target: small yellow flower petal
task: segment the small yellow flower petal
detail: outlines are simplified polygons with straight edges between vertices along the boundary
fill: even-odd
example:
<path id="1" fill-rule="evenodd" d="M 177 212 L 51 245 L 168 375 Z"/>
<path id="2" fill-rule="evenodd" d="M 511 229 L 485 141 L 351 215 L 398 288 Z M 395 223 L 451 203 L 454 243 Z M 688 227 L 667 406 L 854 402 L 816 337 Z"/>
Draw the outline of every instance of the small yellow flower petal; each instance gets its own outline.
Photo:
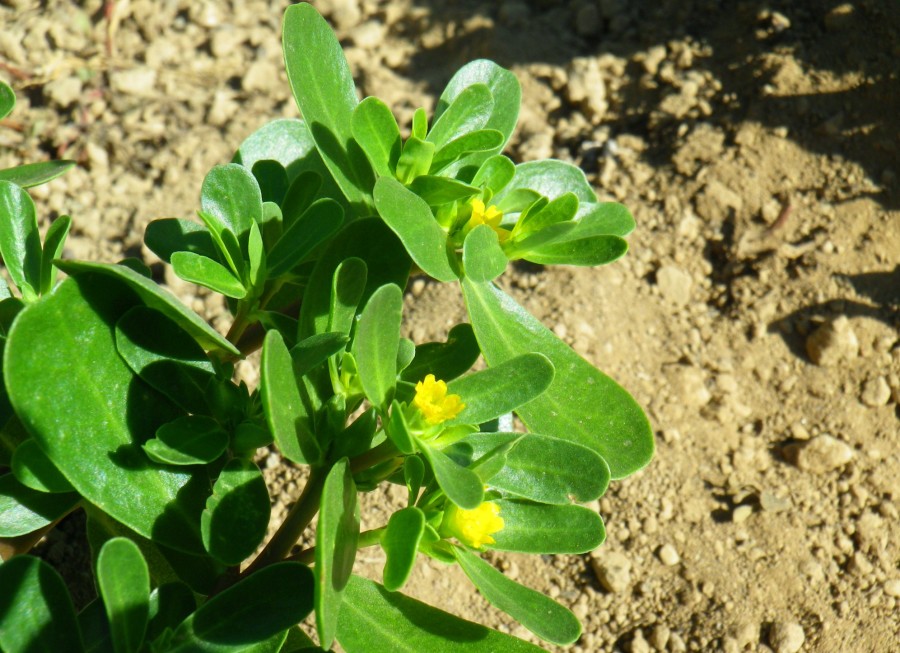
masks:
<path id="1" fill-rule="evenodd" d="M 474 548 L 480 548 L 486 544 L 492 544 L 496 542 L 491 535 L 504 529 L 504 521 L 500 516 L 500 509 L 497 503 L 488 501 L 483 503 L 473 510 L 463 510 L 452 504 L 445 516 L 443 524 L 445 531 L 464 543 Z"/>
<path id="2" fill-rule="evenodd" d="M 503 214 L 496 206 L 491 206 L 486 208 L 482 200 L 476 198 L 471 200 L 469 204 L 472 210 L 471 216 L 465 227 L 466 231 L 470 231 L 481 224 L 487 224 L 498 236 L 501 243 L 509 237 L 510 231 L 500 226 Z"/>
<path id="3" fill-rule="evenodd" d="M 456 417 L 465 407 L 459 395 L 447 394 L 447 384 L 441 380 L 436 380 L 434 374 L 429 374 L 421 381 L 416 384 L 416 394 L 412 403 L 419 409 L 428 424 L 436 425 Z"/>

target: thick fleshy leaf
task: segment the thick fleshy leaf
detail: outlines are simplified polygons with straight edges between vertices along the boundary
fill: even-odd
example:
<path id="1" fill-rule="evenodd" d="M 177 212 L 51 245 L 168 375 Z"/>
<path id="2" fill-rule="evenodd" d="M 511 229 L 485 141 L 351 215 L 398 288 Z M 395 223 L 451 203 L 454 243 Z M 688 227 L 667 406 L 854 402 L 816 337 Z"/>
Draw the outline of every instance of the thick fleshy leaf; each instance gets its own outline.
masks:
<path id="1" fill-rule="evenodd" d="M 207 499 L 206 507 L 201 516 L 201 531 L 204 547 L 216 559 L 226 565 L 236 565 L 252 554 L 265 536 L 270 516 L 270 504 L 267 488 L 260 469 L 251 461 L 233 458 L 224 467 L 214 485 L 212 495 Z"/>
<path id="2" fill-rule="evenodd" d="M 396 168 L 396 179 L 403 184 L 409 184 L 419 176 L 429 174 L 435 151 L 435 145 L 413 135 L 408 138 L 404 144 Z"/>
<path id="3" fill-rule="evenodd" d="M 143 641 L 149 616 L 150 577 L 147 565 L 137 545 L 126 538 L 114 538 L 104 544 L 98 557 L 96 567 L 97 585 L 105 607 L 113 646 L 116 653 L 137 653 Z"/>
<path id="4" fill-rule="evenodd" d="M 577 618 L 568 610 L 544 594 L 519 584 L 508 577 L 480 557 L 471 552 L 454 546 L 454 553 L 460 566 L 472 582 L 492 605 L 511 616 L 535 634 L 547 641 L 563 646 L 571 644 L 577 640 L 581 634 L 582 628 Z"/>
<path id="5" fill-rule="evenodd" d="M 395 399 L 392 403 L 390 418 L 385 426 L 385 430 L 388 436 L 400 452 L 406 454 L 411 454 L 415 453 L 415 447 L 413 439 L 400 404 Z"/>
<path id="6" fill-rule="evenodd" d="M 16 101 L 15 93 L 9 85 L 5 81 L 0 81 L 0 119 L 4 118 L 11 113 L 15 105 Z"/>
<path id="7" fill-rule="evenodd" d="M 367 273 L 367 266 L 363 260 L 353 257 L 341 262 L 334 273 L 328 322 L 328 328 L 333 332 L 339 332 L 349 336 L 359 308 L 360 300 L 366 287 Z"/>
<path id="8" fill-rule="evenodd" d="M 199 415 L 189 415 L 177 419 L 161 426 L 156 433 L 156 437 L 149 440 L 143 445 L 144 450 L 153 462 L 176 465 L 193 465 L 209 463 L 217 459 L 225 450 L 228 444 L 228 433 L 213 419 Z"/>
<path id="9" fill-rule="evenodd" d="M 375 185 L 375 202 L 379 213 L 387 225 L 397 234 L 412 258 L 424 272 L 441 281 L 449 282 L 455 280 L 457 276 L 450 263 L 447 241 L 447 233 L 439 226 L 426 202 L 394 179 L 380 178 Z"/>
<path id="10" fill-rule="evenodd" d="M 401 380 L 413 383 L 423 380 L 427 374 L 434 374 L 436 378 L 448 382 L 458 377 L 470 369 L 481 354 L 470 323 L 462 323 L 450 328 L 446 343 L 436 342 L 426 343 L 416 347 L 414 360 L 401 373 Z"/>
<path id="11" fill-rule="evenodd" d="M 25 190 L 11 182 L 0 180 L 0 254 L 11 279 L 26 299 L 34 299 L 40 287 L 42 250 L 33 201 Z"/>
<path id="12" fill-rule="evenodd" d="M 495 155 L 485 160 L 479 168 L 471 182 L 472 186 L 483 186 L 491 191 L 494 196 L 498 193 L 511 181 L 515 174 L 516 169 L 515 165 L 508 157 L 501 155 Z"/>
<path id="13" fill-rule="evenodd" d="M 397 285 L 389 284 L 377 290 L 367 302 L 361 314 L 353 344 L 353 351 L 363 389 L 370 402 L 378 409 L 385 410 L 392 396 L 397 378 L 397 355 L 399 343 L 403 304 L 402 291 Z"/>
<path id="14" fill-rule="evenodd" d="M 505 270 L 508 260 L 506 255 L 500 246 L 497 234 L 487 225 L 482 224 L 473 229 L 466 237 L 463 247 L 463 267 L 465 276 L 475 282 L 491 281 L 502 274 Z"/>
<path id="15" fill-rule="evenodd" d="M 242 282 L 225 267 L 212 259 L 190 252 L 176 252 L 171 255 L 171 263 L 175 274 L 183 280 L 203 286 L 228 297 L 240 299 L 247 295 L 247 291 Z"/>
<path id="16" fill-rule="evenodd" d="M 451 423 L 480 424 L 520 408 L 542 394 L 550 385 L 555 376 L 554 367 L 544 354 L 530 353 L 511 358 L 492 367 L 459 378 L 449 383 L 448 388 L 450 393 L 460 395 L 466 407 Z"/>
<path id="17" fill-rule="evenodd" d="M 403 245 L 381 219 L 372 218 L 355 221 L 349 224 L 335 237 L 317 262 L 311 277 L 301 306 L 299 340 L 316 333 L 337 330 L 328 326 L 332 300 L 332 282 L 337 266 L 347 259 L 358 258 L 367 266 L 365 288 L 357 304 L 363 306 L 372 293 L 383 285 L 392 283 L 402 288 L 406 286 L 410 268 L 410 260 Z"/>
<path id="18" fill-rule="evenodd" d="M 591 237 L 576 239 L 567 239 L 560 242 L 551 243 L 523 254 L 522 258 L 532 262 L 544 265 L 558 265 L 595 266 L 608 264 L 624 256 L 628 249 L 628 243 L 622 237 L 610 235 L 600 235 Z"/>
<path id="19" fill-rule="evenodd" d="M 280 562 L 268 566 L 248 576 L 236 584 L 211 598 L 179 625 L 173 636 L 167 653 L 243 653 L 267 651 L 277 652 L 283 641 L 282 633 L 300 622 L 313 608 L 313 574 L 305 564 L 290 562 Z M 274 637 L 282 638 L 273 648 L 259 649 L 262 643 Z"/>
<path id="20" fill-rule="evenodd" d="M 418 447 L 430 464 L 436 480 L 438 484 L 450 500 L 459 507 L 468 510 L 476 509 L 481 503 L 483 498 L 483 483 L 477 474 L 469 469 L 460 465 L 441 451 L 434 448 L 420 441 Z"/>
<path id="21" fill-rule="evenodd" d="M 419 456 L 405 456 L 403 465 L 404 479 L 409 493 L 408 502 L 411 506 L 416 502 L 424 480 L 425 468 L 423 461 Z"/>
<path id="22" fill-rule="evenodd" d="M 303 402 L 295 377 L 292 358 L 280 334 L 276 331 L 269 331 L 265 337 L 260 368 L 261 378 L 260 393 L 263 407 L 269 427 L 282 454 L 290 460 L 299 464 L 318 464 L 322 459 L 322 450 L 313 433 L 311 419 Z"/>
<path id="23" fill-rule="evenodd" d="M 535 233 L 555 224 L 572 220 L 575 216 L 579 206 L 579 201 L 575 193 L 567 192 L 549 202 L 538 210 L 530 210 L 518 220 L 513 231 L 513 238 L 520 239 L 530 234 Z"/>
<path id="24" fill-rule="evenodd" d="M 0 170 L 0 181 L 9 181 L 23 188 L 34 187 L 48 182 L 62 175 L 76 165 L 76 161 L 64 160 L 49 161 L 25 164 L 8 169 Z"/>
<path id="25" fill-rule="evenodd" d="M 425 530 L 425 514 L 418 508 L 412 506 L 393 513 L 390 518 L 386 529 L 383 535 L 381 543 L 386 555 L 386 561 L 383 573 L 384 588 L 390 591 L 399 590 L 406 582 L 414 566 L 419 543 Z"/>
<path id="26" fill-rule="evenodd" d="M 600 202 L 602 203 L 582 204 L 579 208 L 576 218 L 578 224 L 577 230 L 572 233 L 572 238 L 583 238 L 601 235 L 613 235 L 623 237 L 627 236 L 635 229 L 635 221 L 630 211 L 624 205 L 614 202 Z"/>
<path id="27" fill-rule="evenodd" d="M 490 118 L 494 105 L 494 100 L 487 85 L 480 83 L 473 83 L 462 89 L 436 118 L 431 130 L 425 139 L 434 144 L 438 152 L 449 143 L 462 136 L 482 129 Z"/>
<path id="28" fill-rule="evenodd" d="M 192 591 L 188 586 L 180 582 L 173 582 L 158 586 L 151 592 L 149 602 L 149 620 L 146 635 L 147 641 L 151 641 L 158 637 L 167 628 L 173 630 L 186 618 L 196 610 L 196 600 Z"/>
<path id="29" fill-rule="evenodd" d="M 597 198 L 583 171 L 579 168 L 569 163 L 554 159 L 547 159 L 517 164 L 514 178 L 497 199 L 501 198 L 518 189 L 529 189 L 537 192 L 553 200 L 568 192 L 574 193 L 578 198 L 580 202 L 591 203 L 597 203 Z"/>
<path id="30" fill-rule="evenodd" d="M 491 129 L 482 129 L 464 134 L 447 143 L 441 148 L 435 152 L 430 169 L 432 173 L 442 170 L 458 159 L 469 153 L 494 152 L 504 141 L 504 136 L 501 132 Z"/>
<path id="31" fill-rule="evenodd" d="M 223 336 L 205 322 L 193 311 L 188 308 L 173 295 L 163 290 L 152 280 L 124 266 L 76 261 L 57 261 L 56 266 L 68 274 L 73 276 L 85 273 L 96 273 L 114 278 L 124 283 L 139 296 L 144 304 L 161 312 L 178 324 L 192 336 L 202 346 L 207 349 L 218 349 L 239 357 L 240 352 Z"/>
<path id="32" fill-rule="evenodd" d="M 506 443 L 517 441 L 515 445 L 506 455 L 505 466 L 490 478 L 491 486 L 527 499 L 543 503 L 566 505 L 572 501 L 585 502 L 597 499 L 605 492 L 609 482 L 609 470 L 605 460 L 589 448 L 570 441 L 544 435 L 496 432 L 474 434 L 465 438 L 464 442 L 473 448 L 473 459 L 477 460 Z"/>
<path id="33" fill-rule="evenodd" d="M 353 136 L 365 152 L 377 176 L 393 176 L 400 156 L 402 145 L 399 127 L 389 107 L 376 97 L 367 97 L 354 110 L 351 122 L 351 128 Z"/>
<path id="34" fill-rule="evenodd" d="M 591 509 L 576 505 L 549 505 L 516 500 L 499 500 L 500 516 L 504 521 L 504 528 L 491 535 L 496 541 L 489 548 L 513 552 L 547 554 L 586 553 L 600 545 L 605 539 L 605 528 L 601 517 Z"/>
<path id="35" fill-rule="evenodd" d="M 293 182 L 302 171 L 309 170 L 323 172 L 327 171 L 315 148 L 315 144 L 304 122 L 299 119 L 280 118 L 265 123 L 244 140 L 231 161 L 240 164 L 250 171 L 260 161 L 268 160 L 277 161 L 286 171 L 289 182 Z"/>
<path id="36" fill-rule="evenodd" d="M 272 159 L 264 159 L 255 162 L 251 168 L 252 173 L 258 184 L 263 202 L 273 202 L 280 205 L 284 198 L 289 186 L 289 182 L 286 170 L 280 162 Z"/>
<path id="37" fill-rule="evenodd" d="M 654 454 L 654 437 L 646 416 L 634 399 L 616 383 L 582 358 L 501 290 L 488 283 L 478 284 L 464 279 L 462 286 L 467 309 L 480 345 L 489 365 L 497 365 L 523 353 L 539 351 L 546 355 L 560 373 L 555 375 L 550 387 L 537 399 L 517 411 L 530 430 L 583 444 L 599 454 L 608 462 L 612 479 L 623 478 L 645 466 Z"/>
<path id="38" fill-rule="evenodd" d="M 289 272 L 300 263 L 319 245 L 337 232 L 343 223 L 344 213 L 340 205 L 335 200 L 323 199 L 315 202 L 297 219 L 290 225 L 269 253 L 268 264 L 270 278 L 276 278 Z"/>
<path id="39" fill-rule="evenodd" d="M 73 492 L 74 488 L 70 484 L 42 451 L 34 439 L 30 438 L 17 447 L 12 457 L 11 466 L 14 475 L 18 481 L 27 487 L 40 492 L 56 493 Z"/>
<path id="40" fill-rule="evenodd" d="M 348 341 L 348 337 L 344 333 L 334 332 L 317 334 L 305 339 L 293 347 L 290 352 L 295 376 L 299 378 L 323 362 L 330 356 L 342 350 Z"/>
<path id="41" fill-rule="evenodd" d="M 61 577 L 50 565 L 33 556 L 17 556 L 0 565 L 0 586 L 3 590 L 0 594 L 0 648 L 7 653 L 25 653 L 59 651 L 70 653 L 82 653 L 84 649 L 71 598 Z"/>
<path id="42" fill-rule="evenodd" d="M 215 380 L 215 371 L 204 351 L 188 332 L 160 311 L 144 306 L 136 306 L 124 314 L 116 324 L 115 336 L 117 350 L 129 367 L 143 380 L 189 413 L 209 414 L 207 390 Z"/>
<path id="43" fill-rule="evenodd" d="M 328 474 L 323 487 L 319 519 L 316 531 L 315 564 L 316 584 L 316 623 L 321 646 L 326 649 L 330 648 L 335 636 L 343 592 L 351 573 L 356 554 L 360 522 L 360 516 L 356 488 L 347 458 L 343 458 L 334 465 Z"/>
<path id="44" fill-rule="evenodd" d="M 217 250 L 209 231 L 205 226 L 195 221 L 173 218 L 167 218 L 151 221 L 145 230 L 144 241 L 148 248 L 168 264 L 172 254 L 179 251 L 187 251 L 214 259 L 217 257 Z"/>
<path id="45" fill-rule="evenodd" d="M 483 84 L 490 90 L 494 104 L 489 118 L 482 128 L 499 130 L 504 136 L 504 142 L 492 151 L 470 154 L 452 167 L 457 168 L 464 166 L 477 166 L 492 156 L 499 153 L 509 140 L 516 126 L 521 102 L 521 88 L 517 79 L 513 73 L 488 60 L 482 59 L 468 63 L 456 72 L 441 95 L 435 113 L 435 120 L 438 120 L 459 95 L 472 85 Z"/>
<path id="46" fill-rule="evenodd" d="M 427 205 L 434 206 L 469 198 L 479 193 L 480 189 L 450 178 L 428 175 L 422 175 L 415 178 L 408 188 L 414 193 L 424 200 Z"/>
<path id="47" fill-rule="evenodd" d="M 112 636 L 109 623 L 102 599 L 96 598 L 78 613 L 77 619 L 83 642 L 85 653 L 116 653 L 112 643 Z"/>
<path id="48" fill-rule="evenodd" d="M 543 650 L 527 642 L 462 619 L 399 593 L 388 591 L 379 584 L 353 575 L 345 591 L 344 602 L 339 620 L 337 639 L 347 653 L 420 653 L 424 652 L 459 653 L 538 653 Z"/>
<path id="49" fill-rule="evenodd" d="M 224 230 L 230 231 L 241 243 L 245 243 L 252 223 L 261 221 L 263 212 L 260 187 L 250 170 L 239 164 L 225 164 L 213 167 L 204 179 L 201 190 L 201 208 L 204 213 L 214 219 L 219 231 Z"/>
<path id="50" fill-rule="evenodd" d="M 428 121 L 426 112 L 423 107 L 420 107 L 415 110 L 412 120 L 411 131 L 410 137 L 418 139 L 425 139 L 428 132 Z"/>
<path id="51" fill-rule="evenodd" d="M 83 274 L 62 283 L 53 294 L 23 311 L 15 322 L 7 344 L 4 369 L 12 404 L 39 446 L 81 495 L 141 535 L 189 552 L 199 550 L 200 543 L 197 522 L 204 495 L 202 483 L 183 470 L 174 471 L 151 464 L 139 447 L 163 424 L 179 415 L 170 402 L 137 378 L 115 350 L 114 325 L 121 315 L 134 306 L 138 298 L 126 285 L 102 275 Z"/>
<path id="52" fill-rule="evenodd" d="M 42 252 L 41 279 L 40 290 L 41 294 L 46 294 L 51 291 L 56 279 L 56 270 L 53 265 L 53 261 L 61 257 L 71 224 L 71 218 L 67 216 L 61 216 L 51 224 L 47 231 Z"/>
<path id="53" fill-rule="evenodd" d="M 373 174 L 363 151 L 354 140 L 351 127 L 353 113 L 359 101 L 349 67 L 340 44 L 331 28 L 312 6 L 305 2 L 288 8 L 284 14 L 283 31 L 283 49 L 288 78 L 294 97 L 320 153 L 332 175 L 356 214 L 363 216 L 370 214 L 372 178 Z"/>
<path id="54" fill-rule="evenodd" d="M 77 504 L 80 498 L 76 493 L 48 493 L 32 489 L 22 484 L 11 473 L 0 476 L 0 537 L 16 537 L 34 532 L 52 523 L 66 514 Z"/>

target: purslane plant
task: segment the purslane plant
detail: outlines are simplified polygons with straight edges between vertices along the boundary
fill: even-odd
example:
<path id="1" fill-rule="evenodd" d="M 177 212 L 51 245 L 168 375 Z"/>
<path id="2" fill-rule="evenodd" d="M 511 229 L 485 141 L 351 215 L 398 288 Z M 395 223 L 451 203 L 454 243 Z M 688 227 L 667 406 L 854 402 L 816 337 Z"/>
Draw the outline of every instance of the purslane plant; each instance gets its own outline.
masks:
<path id="1" fill-rule="evenodd" d="M 23 187 L 64 172 L 65 161 L 20 173 L 0 172 L 0 252 L 18 297 L 3 285 L 0 320 L 3 367 L 0 426 L 0 532 L 5 560 L 0 569 L 0 649 L 7 651 L 317 651 L 339 642 L 345 651 L 531 651 L 534 645 L 448 614 L 400 594 L 419 554 L 458 565 L 486 599 L 544 640 L 563 645 L 577 641 L 582 628 L 573 614 L 544 595 L 510 580 L 480 556 L 487 550 L 548 554 L 589 552 L 605 539 L 601 516 L 581 504 L 602 496 L 610 480 L 623 478 L 649 463 L 653 438 L 643 411 L 623 389 L 579 356 L 493 283 L 510 261 L 593 266 L 623 256 L 634 219 L 623 206 L 599 201 L 580 169 L 554 159 L 516 165 L 501 153 L 516 126 L 521 91 L 513 73 L 483 59 L 465 66 L 450 80 L 431 119 L 419 108 L 405 140 L 390 109 L 375 97 L 359 101 L 346 59 L 326 22 L 305 2 L 287 9 L 283 32 L 286 68 L 303 120 L 275 120 L 248 137 L 229 163 L 212 168 L 202 185 L 198 220 L 162 219 L 149 224 L 144 240 L 180 277 L 225 295 L 234 321 L 224 337 L 152 281 L 147 267 L 133 259 L 114 264 L 59 260 L 70 220 L 56 219 L 41 242 L 33 203 Z M 76 614 L 62 580 L 47 563 L 23 553 L 73 510 L 85 510 L 99 598 Z M 445 342 L 415 343 L 401 336 L 404 289 L 412 273 L 460 285 L 470 322 L 453 326 Z M 267 445 L 310 472 L 301 495 L 269 541 L 270 497 L 254 453 Z M 358 496 L 388 482 L 407 487 L 408 503 L 379 528 L 361 532 Z M 387 556 L 380 584 L 352 574 L 356 551 L 380 545 Z M 254 391 L 233 381 L 233 363 L 261 347 L 260 387 Z M 317 515 L 314 546 L 298 551 L 300 537 Z M 313 612 L 317 644 L 297 625 Z M 529 432 L 512 432 L 510 414 L 517 414 Z M 8 113 L 14 96 L 3 86 L 0 99 Z M 69 276 L 55 285 L 55 267 Z M 482 355 L 487 368 L 470 371 Z"/>

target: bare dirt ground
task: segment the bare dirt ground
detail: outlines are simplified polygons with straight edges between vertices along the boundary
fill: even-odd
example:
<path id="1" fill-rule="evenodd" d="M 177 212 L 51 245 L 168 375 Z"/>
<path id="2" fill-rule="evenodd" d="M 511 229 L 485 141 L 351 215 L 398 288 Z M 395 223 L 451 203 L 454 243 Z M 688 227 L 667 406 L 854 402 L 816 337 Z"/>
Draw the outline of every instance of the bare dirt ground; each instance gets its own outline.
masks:
<path id="1" fill-rule="evenodd" d="M 658 437 L 658 454 L 647 470 L 614 485 L 598 505 L 611 535 L 591 556 L 493 557 L 507 574 L 571 606 L 586 628 L 574 651 L 748 651 L 883 652 L 900 651 L 900 340 L 900 85 L 900 8 L 895 0 L 730 2 L 524 1 L 331 0 L 314 3 L 336 27 L 363 94 L 383 97 L 406 125 L 417 106 L 431 107 L 456 67 L 482 56 L 514 69 L 524 89 L 523 111 L 510 154 L 519 161 L 554 156 L 582 166 L 600 195 L 629 205 L 638 223 L 627 258 L 603 269 L 518 267 L 504 276 L 503 286 L 574 348 L 630 390 L 647 410 Z M 281 65 L 280 18 L 285 2 L 158 0 L 103 1 L 0 1 L 0 74 L 18 90 L 19 106 L 0 126 L 0 166 L 61 156 L 78 160 L 79 168 L 34 193 L 44 222 L 65 212 L 75 219 L 67 256 L 112 261 L 131 255 L 156 262 L 140 242 L 145 225 L 155 217 L 193 215 L 207 168 L 227 160 L 243 138 L 270 118 L 297 115 Z M 486 605 L 457 570 L 421 562 L 408 591 L 455 613 L 528 638 L 529 633 Z M 417 341 L 441 338 L 464 315 L 456 288 L 415 280 L 408 291 L 409 329 Z M 222 305 L 155 265 L 162 281 L 195 308 L 222 323 Z M 278 517 L 299 491 L 294 472 L 269 457 Z M 362 551 L 360 569 L 377 578 L 382 560 L 370 549 Z M 384 496 L 370 501 L 370 525 L 384 521 Z M 57 535 L 48 557 L 73 566 Z"/>

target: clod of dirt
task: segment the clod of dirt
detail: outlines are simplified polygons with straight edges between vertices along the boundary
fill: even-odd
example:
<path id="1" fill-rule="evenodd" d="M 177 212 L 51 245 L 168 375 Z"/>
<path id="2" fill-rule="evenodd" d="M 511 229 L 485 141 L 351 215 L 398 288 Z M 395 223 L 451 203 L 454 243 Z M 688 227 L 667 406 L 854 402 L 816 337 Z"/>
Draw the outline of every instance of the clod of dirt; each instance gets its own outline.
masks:
<path id="1" fill-rule="evenodd" d="M 806 351 L 813 363 L 825 367 L 835 366 L 853 359 L 859 355 L 859 341 L 846 316 L 840 316 L 832 321 L 824 323 L 810 335 L 806 342 Z"/>
<path id="2" fill-rule="evenodd" d="M 867 380 L 863 385 L 860 399 L 866 405 L 872 407 L 877 407 L 886 405 L 891 397 L 891 389 L 887 379 L 883 376 L 878 376 Z"/>
<path id="3" fill-rule="evenodd" d="M 659 549 L 658 554 L 659 558 L 662 563 L 667 566 L 672 566 L 677 565 L 680 561 L 680 557 L 674 546 L 670 544 L 665 544 Z"/>
<path id="4" fill-rule="evenodd" d="M 805 640 L 805 635 L 803 629 L 799 624 L 795 623 L 778 622 L 774 624 L 770 630 L 768 639 L 770 644 L 776 653 L 797 653 L 801 648 Z"/>
<path id="5" fill-rule="evenodd" d="M 632 563 L 624 554 L 614 551 L 604 551 L 600 549 L 591 556 L 591 566 L 600 584 L 608 591 L 614 593 L 625 593 L 630 589 L 632 581 L 631 574 Z"/>
<path id="6" fill-rule="evenodd" d="M 796 451 L 796 464 L 799 469 L 815 474 L 825 474 L 835 470 L 847 464 L 853 457 L 853 450 L 844 442 L 828 434 L 824 434 L 811 439 Z"/>
<path id="7" fill-rule="evenodd" d="M 692 277 L 677 266 L 667 265 L 660 268 L 657 272 L 656 276 L 657 284 L 662 295 L 668 300 L 674 304 L 680 306 L 684 306 L 690 301 L 692 284 Z"/>

